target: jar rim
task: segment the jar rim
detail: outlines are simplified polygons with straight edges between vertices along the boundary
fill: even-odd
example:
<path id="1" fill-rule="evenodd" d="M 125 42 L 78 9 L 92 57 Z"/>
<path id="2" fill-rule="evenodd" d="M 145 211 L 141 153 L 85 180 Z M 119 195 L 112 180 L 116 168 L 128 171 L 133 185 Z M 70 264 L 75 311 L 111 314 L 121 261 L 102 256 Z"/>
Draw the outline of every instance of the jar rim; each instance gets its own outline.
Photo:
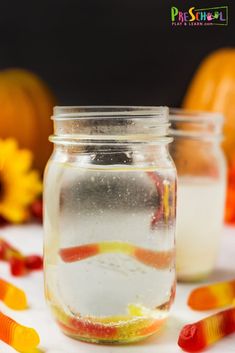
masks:
<path id="1" fill-rule="evenodd" d="M 169 120 L 172 121 L 193 122 L 195 121 L 199 123 L 207 122 L 211 122 L 218 123 L 222 124 L 224 120 L 223 114 L 218 112 L 213 112 L 198 110 L 193 110 L 180 108 L 176 108 L 172 107 L 173 108 L 169 108 L 169 116 L 170 116 Z"/>
<path id="2" fill-rule="evenodd" d="M 222 132 L 222 128 L 224 119 L 222 114 L 217 112 L 212 112 L 196 110 L 192 110 L 180 108 L 169 108 L 169 119 L 170 127 L 169 131 L 171 136 L 175 138 L 178 137 L 192 138 L 201 139 L 215 139 L 219 141 L 223 138 Z"/>
<path id="3" fill-rule="evenodd" d="M 141 106 L 56 106 L 54 109 L 54 114 L 52 118 L 54 121 L 54 135 L 50 137 L 50 141 L 57 143 L 81 143 L 88 144 L 93 143 L 97 144 L 101 142 L 107 144 L 128 143 L 168 143 L 173 139 L 168 136 L 169 118 L 167 107 Z"/>
<path id="4" fill-rule="evenodd" d="M 120 106 L 112 105 L 108 106 L 98 105 L 92 106 L 54 106 L 52 120 L 65 120 L 69 119 L 74 120 L 78 119 L 91 118 L 101 118 L 103 119 L 111 117 L 111 118 L 128 117 L 132 118 L 151 117 L 157 117 L 161 118 L 161 122 L 168 122 L 168 116 L 169 108 L 165 106 Z"/>

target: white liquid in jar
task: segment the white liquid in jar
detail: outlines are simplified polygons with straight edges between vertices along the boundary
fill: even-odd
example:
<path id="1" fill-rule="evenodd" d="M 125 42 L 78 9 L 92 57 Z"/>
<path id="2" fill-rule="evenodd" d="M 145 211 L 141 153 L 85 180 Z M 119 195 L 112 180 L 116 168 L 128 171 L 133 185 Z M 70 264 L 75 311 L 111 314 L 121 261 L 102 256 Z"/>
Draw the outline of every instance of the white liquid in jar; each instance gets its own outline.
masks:
<path id="1" fill-rule="evenodd" d="M 194 178 L 181 177 L 178 182 L 177 203 L 177 216 L 176 239 L 176 260 L 177 276 L 179 280 L 195 280 L 200 279 L 206 276 L 213 270 L 218 252 L 223 223 L 225 192 L 225 184 L 224 180 L 220 180 L 214 181 L 210 179 L 200 178 Z"/>

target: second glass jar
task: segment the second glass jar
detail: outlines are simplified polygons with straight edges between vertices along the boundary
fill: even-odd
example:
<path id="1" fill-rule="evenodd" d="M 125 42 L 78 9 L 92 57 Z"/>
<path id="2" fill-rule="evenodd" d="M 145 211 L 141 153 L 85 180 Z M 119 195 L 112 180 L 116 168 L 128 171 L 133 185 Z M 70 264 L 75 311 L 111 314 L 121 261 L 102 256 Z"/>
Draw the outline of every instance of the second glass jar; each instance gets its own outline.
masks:
<path id="1" fill-rule="evenodd" d="M 174 138 L 173 142 L 170 146 L 170 152 L 176 165 L 178 177 L 177 217 L 176 238 L 176 260 L 177 278 L 182 281 L 195 281 L 204 279 L 213 271 L 217 257 L 222 231 L 223 222 L 226 184 L 226 164 L 221 145 L 223 117 L 219 114 L 202 112 L 187 111 L 180 109 L 170 109 L 171 134 Z"/>

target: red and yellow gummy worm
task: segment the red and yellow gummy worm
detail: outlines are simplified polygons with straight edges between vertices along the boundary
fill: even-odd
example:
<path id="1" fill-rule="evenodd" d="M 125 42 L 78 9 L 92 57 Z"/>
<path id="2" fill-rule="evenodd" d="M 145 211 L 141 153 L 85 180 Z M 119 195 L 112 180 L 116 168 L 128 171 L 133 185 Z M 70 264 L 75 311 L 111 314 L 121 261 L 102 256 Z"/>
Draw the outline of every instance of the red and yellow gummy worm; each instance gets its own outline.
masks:
<path id="1" fill-rule="evenodd" d="M 199 310 L 209 310 L 230 305 L 232 304 L 235 298 L 235 280 L 230 281 L 222 282 L 200 287 L 199 287 L 192 291 L 188 299 L 188 304 L 192 309 Z"/>
<path id="2" fill-rule="evenodd" d="M 164 209 L 163 206 L 163 200 L 164 188 L 163 183 L 161 179 L 156 172 L 147 172 L 147 175 L 151 178 L 155 185 L 158 195 L 159 201 L 159 205 L 156 210 L 152 218 L 151 223 L 151 228 L 154 229 L 157 224 L 161 218 L 162 218 Z"/>
<path id="3" fill-rule="evenodd" d="M 101 254 L 108 253 L 120 253 L 125 254 L 129 256 L 133 256 L 137 260 L 146 265 L 152 267 L 159 269 L 164 269 L 169 267 L 174 259 L 174 250 L 162 251 L 155 251 L 135 246 L 129 243 L 123 242 L 103 242 L 99 243 L 93 243 L 84 245 L 61 249 L 59 253 L 61 257 L 64 262 L 71 262 L 80 261 L 85 259 L 91 257 Z"/>
<path id="4" fill-rule="evenodd" d="M 235 307 L 218 313 L 214 315 L 208 317 L 193 324 L 186 325 L 181 331 L 178 341 L 178 345 L 187 352 L 197 352 L 202 350 L 206 348 L 212 344 L 216 342 L 225 336 L 235 332 Z"/>
<path id="5" fill-rule="evenodd" d="M 26 269 L 24 263 L 25 262 L 23 254 L 14 247 L 9 243 L 3 239 L 0 239 L 0 259 L 3 261 L 9 262 L 11 273 L 14 276 L 18 276 L 23 275 L 26 273 Z"/>
<path id="6" fill-rule="evenodd" d="M 25 256 L 18 250 L 9 243 L 4 240 L 5 239 L 0 238 L 0 260 L 6 261 L 10 263 L 11 274 L 15 276 L 20 276 L 24 275 L 30 271 L 42 269 L 42 263 L 43 265 L 42 257 L 38 255 L 29 255 Z"/>
<path id="7" fill-rule="evenodd" d="M 97 339 L 108 342 L 112 342 L 116 340 L 130 342 L 137 337 L 143 337 L 148 336 L 154 333 L 162 326 L 165 321 L 165 318 L 147 318 L 142 315 L 141 308 L 135 307 L 134 305 L 130 305 L 128 309 L 129 313 L 127 316 L 101 317 L 97 318 L 91 317 L 84 318 L 78 317 L 72 317 L 64 312 L 58 307 L 53 308 L 59 325 L 64 332 L 70 336 L 77 336 L 89 339 Z"/>
<path id="8" fill-rule="evenodd" d="M 19 258 L 23 257 L 22 253 L 19 251 L 14 247 L 6 241 L 4 239 L 0 238 L 0 259 L 4 261 L 8 261 L 13 257 Z"/>
<path id="9" fill-rule="evenodd" d="M 162 218 L 166 223 L 170 219 L 168 218 L 174 217 L 175 207 L 174 202 L 174 198 L 171 203 L 170 200 L 170 193 L 171 195 L 173 184 L 171 187 L 167 180 L 163 181 L 159 175 L 155 172 L 147 172 L 147 174 L 153 182 L 156 188 L 156 189 L 158 196 L 159 204 L 152 217 L 151 222 L 151 228 L 154 230 L 158 223 Z"/>
<path id="10" fill-rule="evenodd" d="M 60 328 L 67 334 L 73 336 L 78 336 L 86 338 L 97 339 L 102 340 L 107 342 L 111 342 L 116 340 L 125 341 L 131 341 L 137 337 L 145 337 L 151 335 L 157 331 L 163 324 L 164 320 L 152 319 L 153 320 L 141 319 L 135 321 L 137 322 L 125 322 L 116 326 L 108 324 L 97 323 L 90 321 L 86 321 L 75 319 L 70 321 L 70 326 L 58 321 Z"/>
<path id="11" fill-rule="evenodd" d="M 39 343 L 40 340 L 38 335 L 36 331 L 32 328 L 26 327 L 21 325 L 12 319 L 0 312 L 0 339 L 15 349 L 19 351 L 25 351 L 30 350 L 36 348 Z"/>
<path id="12" fill-rule="evenodd" d="M 23 290 L 20 289 L 6 281 L 2 279 L 0 279 L 0 300 L 1 300 L 10 308 L 16 310 L 22 310 L 26 308 L 27 306 L 27 301 L 26 296 Z"/>

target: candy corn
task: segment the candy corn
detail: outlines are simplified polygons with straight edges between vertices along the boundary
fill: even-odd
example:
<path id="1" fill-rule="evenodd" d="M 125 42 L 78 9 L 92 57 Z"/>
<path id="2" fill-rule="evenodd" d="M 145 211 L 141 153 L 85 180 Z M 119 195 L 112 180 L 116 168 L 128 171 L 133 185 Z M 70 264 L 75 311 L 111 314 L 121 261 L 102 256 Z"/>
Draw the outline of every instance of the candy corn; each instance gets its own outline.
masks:
<path id="1" fill-rule="evenodd" d="M 27 301 L 25 293 L 20 289 L 2 279 L 0 279 L 0 300 L 1 300 L 10 308 L 16 310 L 21 310 L 26 308 L 27 306 Z"/>
<path id="2" fill-rule="evenodd" d="M 33 349 L 38 345 L 40 340 L 38 335 L 37 333 L 33 328 L 29 328 L 21 325 L 7 316 L 2 313 L 0 313 L 0 339 L 17 350 L 20 351 L 24 351 L 28 350 Z"/>
<path id="3" fill-rule="evenodd" d="M 99 243 L 93 243 L 74 247 L 61 249 L 59 253 L 61 257 L 64 262 L 71 262 L 80 261 L 93 256 L 106 253 L 120 253 L 128 255 L 133 257 L 140 262 L 146 265 L 159 269 L 164 269 L 169 267 L 173 263 L 174 259 L 174 250 L 162 251 L 155 251 L 143 248 L 137 247 L 129 243 L 119 242 L 103 242 Z"/>
<path id="4" fill-rule="evenodd" d="M 219 340 L 223 337 L 235 331 L 235 307 L 215 314 L 193 324 L 186 325 L 181 331 L 178 341 L 178 345 L 187 352 L 197 352 L 202 350 Z"/>
<path id="5" fill-rule="evenodd" d="M 231 281 L 223 282 L 209 285 L 197 288 L 192 291 L 188 299 L 188 304 L 192 309 L 199 310 L 208 310 L 217 308 L 230 305 L 232 304 L 235 297 L 235 280 Z"/>

